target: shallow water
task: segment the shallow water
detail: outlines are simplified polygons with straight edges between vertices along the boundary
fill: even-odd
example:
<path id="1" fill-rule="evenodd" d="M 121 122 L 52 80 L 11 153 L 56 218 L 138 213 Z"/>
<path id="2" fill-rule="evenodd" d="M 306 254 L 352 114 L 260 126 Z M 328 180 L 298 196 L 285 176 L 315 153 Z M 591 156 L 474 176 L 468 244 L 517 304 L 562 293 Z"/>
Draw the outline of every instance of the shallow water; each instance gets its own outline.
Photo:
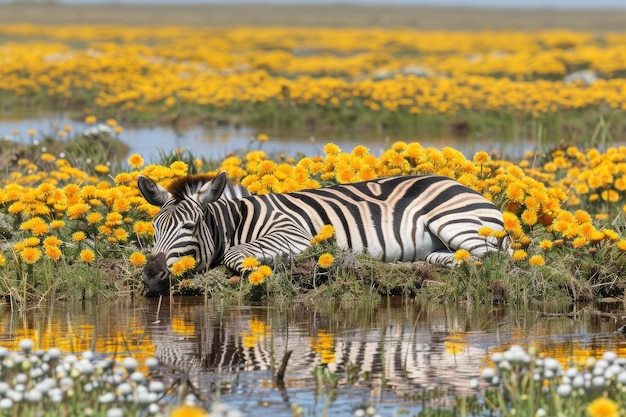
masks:
<path id="1" fill-rule="evenodd" d="M 492 352 L 507 349 L 510 345 L 535 346 L 547 355 L 558 358 L 566 367 L 570 362 L 580 363 L 589 356 L 600 357 L 607 349 L 626 356 L 626 337 L 615 331 L 623 324 L 622 313 L 599 315 L 591 308 L 552 313 L 484 307 L 468 309 L 390 297 L 374 304 L 316 306 L 304 301 L 283 308 L 266 306 L 224 305 L 205 301 L 203 297 L 165 297 L 159 308 L 158 299 L 120 299 L 104 302 L 59 302 L 18 312 L 5 305 L 0 307 L 0 344 L 15 349 L 19 340 L 29 336 L 41 350 L 55 345 L 68 352 L 80 353 L 87 350 L 123 356 L 131 354 L 141 360 L 154 355 L 163 363 L 163 375 L 170 383 L 186 373 L 198 394 L 207 402 L 219 398 L 251 415 L 260 407 L 277 416 L 291 416 L 290 403 L 301 405 L 307 415 L 346 415 L 359 404 L 374 404 L 383 416 L 403 410 L 413 413 L 421 407 L 421 402 L 408 399 L 430 388 L 439 387 L 467 393 L 469 379 L 480 374 Z M 335 399 L 325 390 L 317 391 L 311 370 L 320 365 L 340 376 Z M 286 369 L 284 386 L 275 383 L 273 378 L 286 350 L 293 350 Z M 358 380 L 348 383 L 348 369 L 358 371 Z"/>
<path id="2" fill-rule="evenodd" d="M 487 138 L 445 137 L 425 137 L 417 138 L 395 137 L 383 134 L 357 132 L 318 134 L 292 133 L 275 133 L 245 127 L 237 128 L 232 126 L 222 127 L 206 127 L 195 125 L 182 130 L 175 130 L 167 126 L 143 126 L 125 127 L 119 139 L 130 146 L 130 153 L 138 153 L 150 160 L 155 160 L 159 155 L 159 149 L 168 153 L 176 149 L 190 150 L 194 155 L 210 159 L 221 159 L 230 153 L 250 148 L 263 150 L 270 154 L 283 153 L 287 156 L 295 156 L 299 153 L 309 156 L 320 155 L 325 144 L 329 142 L 335 143 L 345 151 L 349 151 L 358 144 L 367 146 L 373 155 L 379 155 L 396 140 L 417 141 L 425 147 L 433 147 L 439 149 L 448 146 L 463 152 L 466 157 L 470 158 L 478 151 L 496 152 L 501 156 L 513 159 L 520 159 L 525 152 L 535 150 L 535 142 L 528 140 L 511 140 L 504 142 Z M 10 120 L 0 118 L 0 138 L 12 138 L 18 142 L 26 143 L 30 141 L 27 134 L 29 129 L 34 129 L 44 135 L 52 135 L 66 125 L 72 125 L 74 132 L 83 132 L 88 126 L 83 123 L 60 117 L 47 116 L 35 118 L 18 118 Z M 258 133 L 269 133 L 270 141 L 261 144 L 253 139 Z M 13 134 L 16 129 L 19 133 Z"/>

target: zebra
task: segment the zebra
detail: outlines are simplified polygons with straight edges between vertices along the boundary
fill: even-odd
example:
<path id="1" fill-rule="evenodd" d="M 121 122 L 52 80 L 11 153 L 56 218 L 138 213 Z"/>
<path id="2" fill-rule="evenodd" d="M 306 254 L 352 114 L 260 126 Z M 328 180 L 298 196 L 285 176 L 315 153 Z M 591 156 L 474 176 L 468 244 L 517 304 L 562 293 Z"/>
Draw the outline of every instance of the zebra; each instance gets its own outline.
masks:
<path id="1" fill-rule="evenodd" d="M 169 267 L 184 256 L 193 256 L 196 262 L 195 272 L 199 273 L 222 264 L 239 274 L 244 273 L 243 260 L 252 256 L 262 263 L 270 263 L 279 256 L 294 256 L 309 247 L 314 236 L 327 224 L 334 227 L 336 241 L 340 248 L 357 252 L 365 252 L 377 259 L 387 262 L 408 262 L 423 261 L 443 265 L 452 265 L 455 261 L 455 250 L 466 249 L 472 257 L 478 258 L 501 247 L 494 236 L 481 236 L 479 230 L 484 227 L 503 231 L 503 215 L 496 205 L 477 192 L 449 177 L 434 175 L 385 177 L 357 183 L 335 185 L 283 194 L 250 195 L 241 187 L 230 184 L 224 171 L 212 177 L 205 175 L 192 175 L 178 178 L 166 189 L 145 176 L 138 176 L 138 188 L 147 202 L 161 208 L 153 220 L 155 244 L 141 274 L 151 296 L 169 292 Z"/>

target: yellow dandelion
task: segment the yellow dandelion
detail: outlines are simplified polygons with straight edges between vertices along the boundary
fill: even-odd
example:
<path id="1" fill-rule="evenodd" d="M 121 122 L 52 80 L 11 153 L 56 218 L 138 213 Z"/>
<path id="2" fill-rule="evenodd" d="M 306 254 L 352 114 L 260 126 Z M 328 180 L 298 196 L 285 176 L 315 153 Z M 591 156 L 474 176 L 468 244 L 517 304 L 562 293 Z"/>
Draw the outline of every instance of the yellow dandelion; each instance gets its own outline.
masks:
<path id="1" fill-rule="evenodd" d="M 269 136 L 268 135 L 264 133 L 261 133 L 257 135 L 256 139 L 261 142 L 265 142 L 269 140 Z"/>
<path id="2" fill-rule="evenodd" d="M 175 172 L 185 174 L 188 170 L 188 166 L 185 162 L 181 161 L 175 161 L 170 165 L 170 169 Z"/>
<path id="3" fill-rule="evenodd" d="M 135 266 L 140 266 L 144 265 L 147 261 L 146 257 L 143 253 L 139 252 L 134 252 L 130 255 L 129 259 L 130 263 L 134 265 Z"/>
<path id="4" fill-rule="evenodd" d="M 459 249 L 454 253 L 454 257 L 458 263 L 462 263 L 468 261 L 470 257 L 470 252 L 464 249 Z"/>
<path id="5" fill-rule="evenodd" d="M 118 241 L 126 241 L 128 237 L 128 232 L 122 228 L 116 228 L 113 232 L 113 233 L 115 237 Z"/>
<path id="6" fill-rule="evenodd" d="M 539 245 L 541 249 L 545 251 L 550 249 L 553 245 L 552 241 L 545 239 L 541 241 Z"/>
<path id="7" fill-rule="evenodd" d="M 139 235 L 146 235 L 150 236 L 154 235 L 154 228 L 152 222 L 142 221 L 138 221 L 134 223 L 133 228 L 135 232 Z"/>
<path id="8" fill-rule="evenodd" d="M 55 229 L 55 230 L 58 229 L 62 228 L 65 226 L 65 222 L 61 220 L 55 220 L 51 222 L 50 223 L 50 228 Z"/>
<path id="9" fill-rule="evenodd" d="M 618 250 L 622 251 L 626 251 L 626 239 L 620 239 L 617 244 L 617 246 Z"/>
<path id="10" fill-rule="evenodd" d="M 517 230 L 520 226 L 520 223 L 518 217 L 514 214 L 510 212 L 504 212 L 503 215 L 504 229 L 508 231 L 513 231 Z"/>
<path id="11" fill-rule="evenodd" d="M 47 162 L 51 162 L 55 161 L 56 157 L 53 155 L 49 153 L 43 153 L 40 157 L 42 161 Z"/>
<path id="12" fill-rule="evenodd" d="M 96 212 L 89 213 L 86 217 L 87 222 L 91 224 L 97 223 L 101 221 L 102 221 L 103 217 L 100 213 Z"/>
<path id="13" fill-rule="evenodd" d="M 195 405 L 191 405 L 183 404 L 175 408 L 169 413 L 170 417 L 207 417 L 210 415 L 207 410 L 206 410 L 201 407 Z"/>
<path id="14" fill-rule="evenodd" d="M 97 120 L 96 116 L 90 115 L 89 115 L 85 117 L 85 123 L 88 124 L 94 124 Z"/>
<path id="15" fill-rule="evenodd" d="M 514 260 L 522 260 L 526 259 L 528 255 L 526 251 L 522 249 L 517 249 L 519 250 L 515 250 L 511 257 Z"/>
<path id="16" fill-rule="evenodd" d="M 353 156 L 362 157 L 369 155 L 369 149 L 366 147 L 362 145 L 358 145 L 353 148 L 352 152 L 351 152 Z"/>
<path id="17" fill-rule="evenodd" d="M 248 278 L 249 283 L 253 285 L 257 285 L 262 284 L 265 280 L 265 275 L 259 270 L 251 272 Z"/>
<path id="18" fill-rule="evenodd" d="M 271 174 L 277 166 L 275 162 L 270 160 L 263 160 L 257 165 L 257 169 L 260 175 L 261 174 Z"/>
<path id="19" fill-rule="evenodd" d="M 537 212 L 535 210 L 531 209 L 527 209 L 522 212 L 521 217 L 522 222 L 528 226 L 532 226 L 536 224 L 538 220 Z"/>
<path id="20" fill-rule="evenodd" d="M 273 273 L 272 269 L 267 265 L 262 265 L 258 268 L 258 272 L 262 273 L 265 276 L 263 277 L 268 277 L 272 275 Z"/>
<path id="21" fill-rule="evenodd" d="M 101 164 L 97 164 L 94 168 L 95 172 L 98 173 L 102 174 L 106 174 L 110 172 L 110 168 L 108 166 Z"/>
<path id="22" fill-rule="evenodd" d="M 614 401 L 608 398 L 600 397 L 591 402 L 587 407 L 587 411 L 590 417 L 619 417 L 619 405 Z"/>
<path id="23" fill-rule="evenodd" d="M 173 264 L 171 268 L 172 274 L 176 276 L 181 276 L 186 272 L 191 270 L 195 268 L 196 264 L 196 260 L 191 256 L 184 256 Z"/>
<path id="24" fill-rule="evenodd" d="M 75 242 L 80 242 L 85 240 L 86 238 L 86 234 L 82 231 L 77 231 L 72 234 L 72 240 Z"/>
<path id="25" fill-rule="evenodd" d="M 619 200 L 619 196 L 618 192 L 612 189 L 608 190 L 606 190 L 602 191 L 601 196 L 602 200 L 612 202 L 616 202 Z"/>
<path id="26" fill-rule="evenodd" d="M 128 164 L 133 168 L 137 169 L 143 166 L 144 165 L 144 161 L 143 157 L 139 154 L 132 154 L 128 159 Z"/>
<path id="27" fill-rule="evenodd" d="M 259 263 L 257 259 L 253 257 L 246 257 L 242 262 L 242 267 L 246 270 L 250 270 L 254 269 L 258 267 Z"/>
<path id="28" fill-rule="evenodd" d="M 328 143 L 324 146 L 323 150 L 325 154 L 330 155 L 336 155 L 340 153 L 341 151 L 339 147 L 336 144 L 332 143 Z"/>
<path id="29" fill-rule="evenodd" d="M 540 255 L 533 255 L 529 260 L 529 264 L 532 266 L 540 266 L 544 265 L 544 258 Z"/>
<path id="30" fill-rule="evenodd" d="M 47 247 L 50 246 L 59 246 L 63 243 L 62 242 L 58 237 L 54 236 L 49 236 L 43 240 L 43 246 Z"/>
<path id="31" fill-rule="evenodd" d="M 317 265 L 321 267 L 322 268 L 329 268 L 332 264 L 334 261 L 334 256 L 328 253 L 324 253 L 318 258 Z"/>
<path id="32" fill-rule="evenodd" d="M 80 252 L 79 256 L 81 260 L 82 261 L 86 263 L 90 263 L 94 261 L 95 257 L 95 255 L 93 251 L 89 249 L 84 249 Z"/>
<path id="33" fill-rule="evenodd" d="M 28 264 L 33 264 L 37 262 L 41 257 L 42 253 L 41 252 L 38 248 L 28 246 L 23 249 L 22 249 L 20 253 L 20 258 L 21 256 L 22 260 Z"/>
<path id="34" fill-rule="evenodd" d="M 480 151 L 475 154 L 473 159 L 474 161 L 477 165 L 484 165 L 489 163 L 490 162 L 490 158 L 488 153 L 483 151 Z"/>
<path id="35" fill-rule="evenodd" d="M 62 252 L 59 248 L 58 246 L 47 246 L 45 250 L 45 253 L 47 257 L 55 261 L 57 261 L 62 256 Z"/>
<path id="36" fill-rule="evenodd" d="M 487 226 L 480 228 L 478 232 L 479 236 L 486 237 L 490 236 L 492 234 L 493 230 L 493 229 Z"/>

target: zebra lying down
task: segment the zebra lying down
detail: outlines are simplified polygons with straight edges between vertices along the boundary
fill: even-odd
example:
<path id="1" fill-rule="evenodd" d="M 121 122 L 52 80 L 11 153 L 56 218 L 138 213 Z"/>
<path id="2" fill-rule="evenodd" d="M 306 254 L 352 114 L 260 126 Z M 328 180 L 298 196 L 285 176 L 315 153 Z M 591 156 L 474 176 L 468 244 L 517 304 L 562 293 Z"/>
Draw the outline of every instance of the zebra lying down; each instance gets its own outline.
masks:
<path id="1" fill-rule="evenodd" d="M 285 194 L 250 195 L 242 188 L 228 183 L 226 174 L 222 173 L 212 178 L 205 175 L 183 177 L 172 182 L 167 190 L 146 177 L 138 176 L 138 187 L 148 202 L 161 208 L 154 220 L 155 244 L 141 276 L 151 295 L 166 293 L 169 289 L 169 267 L 183 256 L 190 255 L 196 259 L 196 273 L 222 264 L 239 273 L 243 272 L 242 261 L 247 257 L 254 257 L 267 264 L 280 255 L 295 255 L 305 250 L 322 227 L 329 224 L 334 227 L 336 240 L 340 247 L 359 252 L 366 252 L 375 258 L 388 262 L 424 260 L 436 264 L 448 265 L 454 263 L 454 251 L 465 248 L 472 256 L 479 257 L 488 252 L 499 250 L 496 238 L 479 236 L 478 230 L 486 226 L 498 231 L 503 229 L 502 214 L 495 205 L 478 193 L 450 178 L 439 176 L 407 176 L 382 178 L 364 182 L 332 186 Z"/>

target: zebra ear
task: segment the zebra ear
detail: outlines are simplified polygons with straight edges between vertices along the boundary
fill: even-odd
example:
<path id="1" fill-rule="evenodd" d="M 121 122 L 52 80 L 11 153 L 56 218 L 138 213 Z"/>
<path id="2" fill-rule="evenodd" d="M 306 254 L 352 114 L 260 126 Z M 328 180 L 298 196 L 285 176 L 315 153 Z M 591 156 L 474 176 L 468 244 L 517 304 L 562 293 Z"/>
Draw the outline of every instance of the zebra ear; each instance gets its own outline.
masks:
<path id="1" fill-rule="evenodd" d="M 226 172 L 221 172 L 209 182 L 203 185 L 197 193 L 198 195 L 198 199 L 201 205 L 207 204 L 215 201 L 219 199 L 223 192 L 226 186 L 228 181 Z"/>
<path id="2" fill-rule="evenodd" d="M 161 207 L 171 196 L 171 195 L 167 190 L 150 179 L 140 174 L 137 179 L 138 183 L 138 187 L 140 191 L 144 197 L 150 204 Z"/>

